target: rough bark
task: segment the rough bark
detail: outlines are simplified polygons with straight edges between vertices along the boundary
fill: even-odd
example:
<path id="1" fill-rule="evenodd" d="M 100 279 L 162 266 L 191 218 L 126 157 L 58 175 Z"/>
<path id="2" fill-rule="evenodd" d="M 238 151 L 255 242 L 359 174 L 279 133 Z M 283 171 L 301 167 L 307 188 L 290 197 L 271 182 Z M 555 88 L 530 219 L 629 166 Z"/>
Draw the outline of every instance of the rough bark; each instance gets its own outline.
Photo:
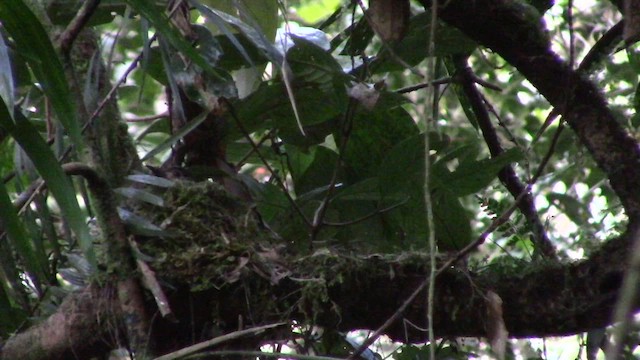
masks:
<path id="1" fill-rule="evenodd" d="M 612 187 L 619 197 L 629 218 L 636 218 L 640 213 L 640 193 L 636 190 L 640 181 L 640 149 L 637 143 L 622 127 L 615 119 L 599 89 L 588 79 L 583 77 L 551 50 L 549 40 L 541 19 L 524 15 L 521 2 L 502 0 L 479 0 L 473 1 L 453 0 L 446 2 L 446 7 L 438 9 L 439 16 L 449 24 L 456 27 L 483 46 L 490 48 L 519 70 L 562 115 L 602 170 L 606 171 Z M 422 0 L 423 4 L 428 7 L 431 2 Z"/>
<path id="2" fill-rule="evenodd" d="M 317 279 L 301 281 L 308 274 L 294 273 L 274 286 L 257 273 L 248 274 L 238 281 L 221 289 L 192 293 L 177 290 L 170 300 L 179 323 L 171 323 L 156 318 L 155 336 L 162 353 L 174 350 L 193 340 L 190 335 L 195 332 L 203 341 L 208 335 L 202 333 L 217 315 L 218 324 L 226 324 L 225 331 L 237 328 L 239 319 L 244 319 L 245 326 L 279 321 L 283 318 L 301 321 L 312 321 L 317 324 L 342 330 L 374 329 L 381 325 L 425 278 L 428 266 L 424 261 L 385 260 L 381 258 L 346 259 L 335 256 L 324 262 L 328 268 L 318 268 L 317 274 L 325 274 L 327 283 L 326 297 L 315 304 L 319 297 L 304 297 L 305 292 Z M 504 321 L 511 337 L 535 337 L 573 334 L 609 325 L 620 284 L 624 275 L 627 251 L 633 236 L 637 236 L 640 227 L 632 224 L 627 235 L 612 239 L 586 261 L 563 265 L 555 263 L 523 264 L 468 272 L 453 268 L 445 272 L 436 280 L 435 329 L 438 336 L 485 336 L 486 310 L 485 295 L 490 289 L 503 299 Z M 66 354 L 98 355 L 106 343 L 116 346 L 115 335 L 122 331 L 110 321 L 116 317 L 111 310 L 118 306 L 112 292 L 105 297 L 106 290 L 93 289 L 69 296 L 56 314 L 43 323 L 11 338 L 4 346 L 0 359 L 30 358 L 35 359 L 60 358 Z M 397 341 L 426 341 L 426 333 L 417 329 L 425 327 L 426 293 L 405 314 L 402 321 L 389 328 L 387 334 Z M 297 265 L 279 263 L 293 268 Z"/>

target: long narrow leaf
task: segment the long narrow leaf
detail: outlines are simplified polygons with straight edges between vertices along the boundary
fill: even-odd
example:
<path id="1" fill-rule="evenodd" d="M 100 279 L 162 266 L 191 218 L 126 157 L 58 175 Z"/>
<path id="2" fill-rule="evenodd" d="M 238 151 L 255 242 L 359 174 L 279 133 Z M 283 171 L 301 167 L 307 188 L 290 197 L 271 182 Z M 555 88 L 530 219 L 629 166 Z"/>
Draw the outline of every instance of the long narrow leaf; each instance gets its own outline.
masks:
<path id="1" fill-rule="evenodd" d="M 0 180 L 0 222 L 4 231 L 6 231 L 7 236 L 15 250 L 23 260 L 25 264 L 27 272 L 34 276 L 38 283 L 45 279 L 45 270 L 46 266 L 37 255 L 36 247 L 29 237 L 17 214 L 16 210 L 10 199 L 6 188 Z"/>
<path id="2" fill-rule="evenodd" d="M 8 47 L 7 47 L 3 37 L 0 33 L 0 97 L 5 103 L 8 109 L 13 109 L 15 101 L 14 96 L 13 71 L 9 57 Z"/>
<path id="3" fill-rule="evenodd" d="M 209 112 L 205 111 L 196 117 L 191 120 L 186 124 L 177 132 L 153 149 L 142 158 L 141 161 L 145 161 L 159 153 L 169 148 L 193 130 L 199 125 L 207 118 L 208 113 Z"/>
<path id="4" fill-rule="evenodd" d="M 75 103 L 69 90 L 62 65 L 45 30 L 37 18 L 21 0 L 1 0 L 0 5 L 0 21 L 16 43 L 17 50 L 27 61 L 50 101 L 59 121 L 67 131 L 72 141 L 80 151 L 83 147 L 83 144 L 80 127 L 76 117 Z M 13 109 L 11 104 L 8 109 Z"/>
<path id="5" fill-rule="evenodd" d="M 170 25 L 169 20 L 165 13 L 158 10 L 154 3 L 147 0 L 127 0 L 126 2 L 151 23 L 164 38 L 168 40 L 170 44 L 189 57 L 193 62 L 199 66 L 205 71 L 217 77 L 222 78 L 218 73 L 200 54 L 187 40 L 183 38 L 177 30 Z"/>
<path id="6" fill-rule="evenodd" d="M 188 1 L 193 5 L 208 19 L 218 18 L 238 29 L 242 34 L 258 48 L 262 50 L 265 56 L 271 61 L 278 66 L 282 65 L 283 56 L 268 39 L 267 39 L 262 31 L 251 26 L 239 19 L 222 11 L 210 8 L 194 0 Z"/>
<path id="7" fill-rule="evenodd" d="M 75 234 L 82 250 L 90 263 L 95 266 L 96 260 L 92 242 L 84 216 L 76 199 L 76 194 L 70 180 L 62 169 L 53 153 L 36 129 L 19 111 L 15 115 L 16 123 L 12 122 L 4 103 L 0 102 L 0 126 L 9 131 L 15 140 L 30 157 L 37 171 L 46 183 L 48 188 L 57 202 L 69 225 Z"/>
<path id="8" fill-rule="evenodd" d="M 216 28 L 224 34 L 238 51 L 244 58 L 249 66 L 254 66 L 253 62 L 243 46 L 241 45 L 239 41 L 236 37 L 229 29 L 225 22 L 218 14 L 207 7 L 203 5 L 198 2 L 192 2 L 196 7 L 205 17 L 209 21 L 216 26 Z"/>

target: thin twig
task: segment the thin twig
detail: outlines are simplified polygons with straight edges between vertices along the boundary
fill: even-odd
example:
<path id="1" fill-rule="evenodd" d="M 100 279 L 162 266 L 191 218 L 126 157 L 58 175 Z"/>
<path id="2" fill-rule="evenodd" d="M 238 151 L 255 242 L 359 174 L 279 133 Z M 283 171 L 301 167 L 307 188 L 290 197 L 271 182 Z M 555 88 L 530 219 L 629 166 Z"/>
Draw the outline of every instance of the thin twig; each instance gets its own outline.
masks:
<path id="1" fill-rule="evenodd" d="M 342 133 L 339 148 L 339 152 L 329 185 L 321 203 L 315 212 L 310 233 L 310 248 L 313 249 L 313 244 L 320 230 L 324 223 L 324 218 L 328 209 L 330 200 L 337 183 L 338 175 L 343 159 L 346 148 L 351 132 L 357 103 L 355 99 L 350 98 L 342 123 Z"/>
<path id="2" fill-rule="evenodd" d="M 456 81 L 453 77 L 446 77 L 448 78 L 444 78 L 435 80 L 429 82 L 425 82 L 405 87 L 395 90 L 396 93 L 402 94 L 407 93 L 426 88 L 430 86 L 446 84 Z"/>
<path id="3" fill-rule="evenodd" d="M 225 103 L 231 116 L 242 133 L 243 135 L 251 145 L 256 154 L 260 159 L 270 173 L 274 178 L 293 208 L 299 215 L 307 225 L 311 227 L 311 221 L 306 216 L 289 193 L 285 183 L 277 174 L 266 159 L 262 154 L 257 144 L 251 137 L 249 133 L 237 115 L 234 107 L 228 100 L 221 98 L 220 100 Z"/>
<path id="4" fill-rule="evenodd" d="M 382 209 L 376 210 L 368 214 L 356 219 L 344 222 L 331 222 L 323 221 L 323 225 L 335 227 L 342 227 L 356 224 L 369 219 L 373 217 L 390 211 L 396 208 L 405 204 L 409 200 L 408 198 L 400 202 Z"/>
<path id="5" fill-rule="evenodd" d="M 466 56 L 454 57 L 454 65 L 459 76 L 461 83 L 462 89 L 469 101 L 483 135 L 485 141 L 492 157 L 497 157 L 504 153 L 503 149 L 495 129 L 492 123 L 483 98 L 473 83 L 472 70 L 468 65 Z M 556 258 L 555 250 L 551 242 L 546 233 L 545 228 L 538 216 L 534 201 L 532 195 L 527 193 L 524 198 L 519 204 L 519 208 L 533 229 L 536 248 L 544 257 Z M 520 180 L 511 165 L 507 165 L 497 174 L 500 180 L 511 194 L 515 198 L 525 190 L 525 187 Z"/>
<path id="6" fill-rule="evenodd" d="M 559 127 L 555 135 L 551 145 L 547 153 L 540 164 L 534 176 L 524 190 L 515 199 L 513 204 L 498 217 L 494 219 L 488 227 L 476 240 L 469 244 L 459 251 L 442 265 L 438 269 L 435 273 L 435 278 L 455 264 L 484 242 L 490 234 L 507 221 L 511 215 L 518 207 L 519 203 L 531 189 L 543 172 L 553 153 L 563 127 Z M 396 311 L 393 315 L 389 318 L 349 356 L 347 360 L 353 360 L 357 357 L 380 337 L 388 327 L 392 325 L 395 321 L 399 320 L 408 307 L 417 297 L 430 283 L 429 278 L 426 278 L 411 294 Z"/>
<path id="7" fill-rule="evenodd" d="M 601 60 L 605 56 L 611 53 L 615 48 L 616 44 L 622 41 L 622 34 L 624 26 L 624 21 L 620 21 L 608 30 L 594 45 L 583 59 L 577 69 L 577 72 L 584 75 L 588 75 L 592 73 L 595 67 Z M 537 142 L 539 138 L 561 113 L 561 109 L 554 108 L 544 121 L 543 124 L 534 136 L 531 142 L 533 145 Z"/>
<path id="8" fill-rule="evenodd" d="M 125 121 L 129 123 L 146 122 L 157 120 L 163 118 L 168 117 L 168 111 L 166 111 L 161 113 L 148 116 L 134 117 L 129 117 L 125 118 Z"/>
<path id="9" fill-rule="evenodd" d="M 237 162 L 236 166 L 240 166 L 244 164 L 255 151 L 255 147 L 253 147 Z M 270 139 L 272 135 L 274 130 L 272 128 L 268 133 L 261 138 L 256 144 L 257 149 L 258 148 L 263 145 L 266 140 Z"/>
<path id="10" fill-rule="evenodd" d="M 265 331 L 286 325 L 288 323 L 282 322 L 278 323 L 270 324 L 233 332 L 205 341 L 195 344 L 165 355 L 156 358 L 153 360 L 169 360 L 181 358 L 197 352 L 207 348 L 213 346 L 244 337 L 257 335 Z"/>
<path id="11" fill-rule="evenodd" d="M 427 88 L 426 102 L 427 100 L 427 109 L 431 109 L 431 111 L 425 120 L 424 143 L 425 172 L 424 187 L 424 195 L 428 233 L 428 240 L 430 263 L 430 271 L 428 279 L 427 302 L 427 310 L 426 314 L 428 331 L 429 345 L 429 356 L 430 360 L 435 360 L 436 356 L 435 337 L 433 315 L 434 314 L 435 302 L 436 259 L 438 254 L 438 250 L 435 237 L 435 223 L 434 219 L 430 180 L 431 175 L 430 142 L 430 120 L 434 122 L 438 119 L 439 98 L 438 98 L 435 85 Z M 427 51 L 427 80 L 434 79 L 436 74 L 435 47 L 436 35 L 436 26 L 438 22 L 438 0 L 432 0 L 430 32 Z"/>

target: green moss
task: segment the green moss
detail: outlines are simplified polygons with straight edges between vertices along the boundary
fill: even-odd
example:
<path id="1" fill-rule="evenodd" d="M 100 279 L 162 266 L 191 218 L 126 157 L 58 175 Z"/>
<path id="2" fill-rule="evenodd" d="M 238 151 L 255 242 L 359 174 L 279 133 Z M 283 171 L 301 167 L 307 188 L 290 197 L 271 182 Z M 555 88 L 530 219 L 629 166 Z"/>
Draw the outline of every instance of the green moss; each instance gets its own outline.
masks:
<path id="1" fill-rule="evenodd" d="M 161 238 L 147 238 L 141 242 L 141 250 L 155 259 L 151 264 L 163 279 L 182 284 L 187 283 L 194 291 L 214 287 L 218 288 L 227 283 L 235 282 L 248 272 L 266 266 L 265 257 L 267 253 L 276 253 L 274 249 L 277 245 L 269 233 L 260 228 L 254 212 L 248 205 L 230 196 L 219 184 L 210 182 L 195 183 L 189 182 L 179 182 L 164 194 L 165 208 L 141 209 L 154 223 L 159 224 L 172 236 Z"/>

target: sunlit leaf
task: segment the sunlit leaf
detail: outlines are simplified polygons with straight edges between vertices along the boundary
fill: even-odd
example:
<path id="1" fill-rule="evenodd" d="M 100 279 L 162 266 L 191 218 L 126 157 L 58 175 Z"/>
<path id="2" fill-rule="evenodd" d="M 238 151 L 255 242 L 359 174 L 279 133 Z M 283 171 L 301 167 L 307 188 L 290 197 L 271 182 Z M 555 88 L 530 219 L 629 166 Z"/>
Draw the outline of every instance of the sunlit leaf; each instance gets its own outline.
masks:
<path id="1" fill-rule="evenodd" d="M 456 170 L 450 173 L 444 174 L 438 183 L 460 196 L 468 195 L 479 191 L 486 187 L 497 177 L 498 173 L 503 167 L 523 158 L 523 153 L 514 147 L 497 157 L 476 161 L 470 161 L 462 162 Z"/>

